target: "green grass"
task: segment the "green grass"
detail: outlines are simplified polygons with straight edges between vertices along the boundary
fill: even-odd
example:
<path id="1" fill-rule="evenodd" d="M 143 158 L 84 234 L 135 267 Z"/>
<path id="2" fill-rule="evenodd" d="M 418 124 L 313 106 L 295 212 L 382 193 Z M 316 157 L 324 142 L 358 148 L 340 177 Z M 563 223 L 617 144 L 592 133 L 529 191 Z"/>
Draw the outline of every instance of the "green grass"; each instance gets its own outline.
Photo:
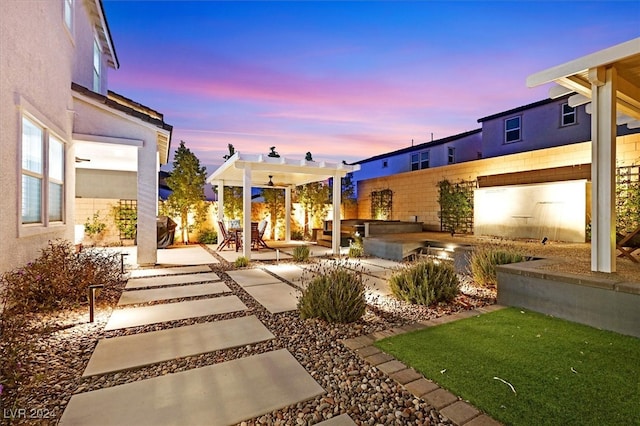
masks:
<path id="1" fill-rule="evenodd" d="M 640 339 L 598 329 L 519 309 L 510 308 L 382 340 L 375 345 L 461 397 L 503 423 L 514 425 L 640 425 Z M 514 386 L 515 394 L 507 384 L 494 378 L 499 378 Z"/>

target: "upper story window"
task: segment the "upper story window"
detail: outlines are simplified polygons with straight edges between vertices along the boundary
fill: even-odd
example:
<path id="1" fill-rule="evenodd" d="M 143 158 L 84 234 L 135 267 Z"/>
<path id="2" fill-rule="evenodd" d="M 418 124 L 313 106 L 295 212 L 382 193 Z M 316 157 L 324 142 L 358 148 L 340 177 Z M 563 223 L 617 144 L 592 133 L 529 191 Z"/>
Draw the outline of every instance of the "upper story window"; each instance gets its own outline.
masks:
<path id="1" fill-rule="evenodd" d="M 73 10 L 74 0 L 63 0 L 63 7 L 64 21 L 66 26 L 70 32 L 73 32 Z"/>
<path id="2" fill-rule="evenodd" d="M 99 93 L 100 93 L 101 89 L 101 67 L 102 63 L 100 46 L 97 38 L 94 38 L 93 57 L 93 91 Z"/>
<path id="3" fill-rule="evenodd" d="M 21 187 L 21 218 L 22 224 L 41 224 L 45 226 L 53 222 L 63 222 L 64 194 L 64 143 L 47 129 L 30 118 L 22 116 Z"/>
<path id="4" fill-rule="evenodd" d="M 566 126 L 576 124 L 576 109 L 571 107 L 570 107 L 568 103 L 563 103 L 561 107 L 561 125 Z"/>
<path id="5" fill-rule="evenodd" d="M 455 147 L 448 147 L 448 155 L 447 160 L 448 164 L 454 164 L 455 162 Z"/>
<path id="6" fill-rule="evenodd" d="M 383 160 L 382 163 L 382 168 L 387 168 L 388 166 L 388 160 Z"/>
<path id="7" fill-rule="evenodd" d="M 416 153 L 411 155 L 411 171 L 416 170 L 429 168 L 429 151 L 422 151 L 424 152 Z"/>
<path id="8" fill-rule="evenodd" d="M 509 143 L 514 142 L 521 140 L 521 116 L 517 116 L 505 120 L 505 143 Z"/>

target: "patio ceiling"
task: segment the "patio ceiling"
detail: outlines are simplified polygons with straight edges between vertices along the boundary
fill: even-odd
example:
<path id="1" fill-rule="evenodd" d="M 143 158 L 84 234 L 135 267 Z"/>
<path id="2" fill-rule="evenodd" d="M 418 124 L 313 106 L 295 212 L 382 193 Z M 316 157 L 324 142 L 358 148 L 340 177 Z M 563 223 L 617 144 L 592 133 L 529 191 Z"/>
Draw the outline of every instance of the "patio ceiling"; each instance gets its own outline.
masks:
<path id="1" fill-rule="evenodd" d="M 266 155 L 248 155 L 237 152 L 207 178 L 207 183 L 213 183 L 217 181 L 223 181 L 225 186 L 243 186 L 244 169 L 251 169 L 251 181 L 253 187 L 268 187 L 270 179 L 274 187 L 288 187 L 297 186 L 312 182 L 321 181 L 334 176 L 344 177 L 348 173 L 359 169 L 360 165 L 348 165 L 341 163 L 320 162 L 313 161 L 289 159 L 282 157 L 270 157 Z"/>
<path id="2" fill-rule="evenodd" d="M 617 76 L 616 89 L 616 105 L 619 115 L 617 124 L 628 124 L 631 129 L 640 125 L 640 73 L 640 37 L 631 40 L 531 75 L 527 79 L 527 87 L 533 87 L 547 83 L 554 82 L 559 86 L 552 86 L 549 93 L 551 98 L 555 98 L 571 92 L 577 92 L 568 100 L 572 107 L 589 102 L 592 97 L 592 84 L 599 85 L 603 78 L 602 74 L 605 68 L 612 67 L 616 69 Z"/>

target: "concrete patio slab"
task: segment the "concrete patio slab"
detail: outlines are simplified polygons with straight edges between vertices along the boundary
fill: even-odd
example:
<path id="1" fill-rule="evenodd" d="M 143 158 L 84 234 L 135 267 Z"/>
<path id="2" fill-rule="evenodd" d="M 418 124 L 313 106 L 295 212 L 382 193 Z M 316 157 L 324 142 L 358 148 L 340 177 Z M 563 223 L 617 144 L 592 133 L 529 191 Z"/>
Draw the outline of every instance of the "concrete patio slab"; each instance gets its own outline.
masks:
<path id="1" fill-rule="evenodd" d="M 85 393 L 73 395 L 62 416 L 59 425 L 160 425 L 225 425 L 234 424 L 322 394 L 324 390 L 305 370 L 286 349 L 282 349 L 209 366 Z"/>
<path id="2" fill-rule="evenodd" d="M 366 258 L 361 259 L 361 262 L 377 266 L 383 268 L 390 269 L 394 269 L 402 266 L 403 264 L 399 262 L 391 260 L 378 258 L 374 257 Z"/>
<path id="3" fill-rule="evenodd" d="M 170 275 L 154 277 L 138 278 L 129 279 L 125 287 L 128 290 L 171 285 L 184 284 L 189 284 L 201 282 L 220 281 L 220 277 L 216 274 L 212 272 L 208 272 L 206 273 L 202 273 L 183 275 Z"/>
<path id="4" fill-rule="evenodd" d="M 130 308 L 126 308 L 114 310 L 105 328 L 105 331 L 177 320 L 245 310 L 248 309 L 236 295 L 208 299 L 171 303 L 149 306 Z"/>
<path id="5" fill-rule="evenodd" d="M 262 249 L 258 251 L 256 249 L 251 252 L 251 261 L 264 261 L 285 260 L 289 260 L 293 257 L 284 251 L 273 249 Z M 229 262 L 234 262 L 239 257 L 244 255 L 242 251 L 237 252 L 233 249 L 225 249 L 216 253 Z M 217 250 L 217 245 L 208 245 L 208 247 L 214 250 Z"/>
<path id="6" fill-rule="evenodd" d="M 386 296 L 392 294 L 388 280 L 381 278 L 368 276 L 364 276 L 363 278 L 366 285 L 370 294 L 381 296 Z"/>
<path id="7" fill-rule="evenodd" d="M 172 246 L 166 249 L 161 249 L 157 250 L 157 263 L 163 265 L 192 265 L 215 264 L 220 262 L 210 253 L 205 249 L 199 245 L 178 245 L 176 246 Z"/>
<path id="8" fill-rule="evenodd" d="M 159 362 L 250 344 L 275 338 L 272 334 L 254 315 L 240 318 L 219 321 L 212 323 L 205 323 L 133 335 L 102 339 L 98 343 L 84 372 L 83 377 L 128 369 L 153 364 Z"/>
<path id="9" fill-rule="evenodd" d="M 223 293 L 232 291 L 222 282 L 209 283 L 190 285 L 177 286 L 153 289 L 135 290 L 123 291 L 119 300 L 118 306 L 143 303 L 182 298 L 216 294 Z"/>
<path id="10" fill-rule="evenodd" d="M 244 288 L 252 286 L 277 283 L 281 283 L 282 281 L 261 269 L 243 269 L 245 270 L 228 271 L 227 274 L 237 283 Z"/>
<path id="11" fill-rule="evenodd" d="M 283 264 L 272 265 L 268 265 L 263 268 L 268 271 L 290 282 L 296 284 L 301 282 L 304 274 L 305 276 L 305 270 L 297 265 L 289 263 L 281 263 Z M 307 272 L 306 275 L 310 275 Z"/>
<path id="12" fill-rule="evenodd" d="M 277 313 L 291 311 L 297 309 L 297 290 L 284 283 L 279 283 L 277 284 L 268 284 L 256 286 L 245 287 L 245 290 L 255 299 L 271 313 Z"/>
<path id="13" fill-rule="evenodd" d="M 183 266 L 167 268 L 158 268 L 140 269 L 130 270 L 129 273 L 131 278 L 138 278 L 169 275 L 184 274 L 196 273 L 205 272 L 211 272 L 211 270 L 208 266 L 204 265 L 197 265 L 195 266 Z"/>
<path id="14" fill-rule="evenodd" d="M 343 414 L 332 418 L 316 424 L 316 426 L 346 426 L 357 425 L 351 418 L 348 414 Z"/>

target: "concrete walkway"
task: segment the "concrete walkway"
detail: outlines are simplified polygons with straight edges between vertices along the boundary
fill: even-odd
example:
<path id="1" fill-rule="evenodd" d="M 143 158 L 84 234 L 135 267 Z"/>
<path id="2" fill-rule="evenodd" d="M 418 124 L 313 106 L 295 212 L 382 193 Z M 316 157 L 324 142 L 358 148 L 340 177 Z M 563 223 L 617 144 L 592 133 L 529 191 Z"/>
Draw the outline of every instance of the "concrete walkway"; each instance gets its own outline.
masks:
<path id="1" fill-rule="evenodd" d="M 148 425 L 225 425 L 234 424 L 324 394 L 324 390 L 287 350 L 281 349 L 207 366 L 73 395 L 60 420 L 59 425 L 120 425 L 125 424 Z M 134 273 L 120 299 L 120 305 L 135 303 L 159 303 L 150 306 L 115 308 L 105 328 L 106 331 L 223 313 L 237 312 L 241 315 L 247 308 L 236 295 L 223 295 L 231 290 L 208 268 L 174 267 L 142 270 L 142 274 Z M 83 377 L 101 375 L 234 347 L 243 346 L 273 339 L 273 335 L 255 315 L 234 318 L 104 339 L 99 341 L 85 370 Z M 295 309 L 296 298 L 291 296 L 295 289 L 267 272 L 259 270 L 245 270 L 230 274 L 272 312 Z M 175 298 L 191 298 L 196 296 L 210 297 L 171 303 L 161 302 Z M 329 425 L 349 425 L 350 419 L 342 417 Z"/>

